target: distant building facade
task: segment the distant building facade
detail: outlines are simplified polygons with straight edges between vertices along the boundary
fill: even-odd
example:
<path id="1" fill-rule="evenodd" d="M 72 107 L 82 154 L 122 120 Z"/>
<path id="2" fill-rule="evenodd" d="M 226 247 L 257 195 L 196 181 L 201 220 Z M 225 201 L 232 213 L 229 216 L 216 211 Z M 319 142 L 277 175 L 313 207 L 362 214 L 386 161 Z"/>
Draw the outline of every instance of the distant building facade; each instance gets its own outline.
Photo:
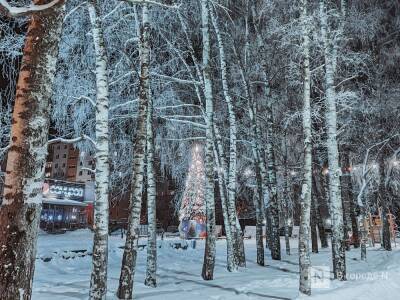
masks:
<path id="1" fill-rule="evenodd" d="M 87 153 L 81 152 L 71 144 L 63 143 L 54 143 L 49 146 L 48 152 L 48 156 L 45 168 L 45 181 L 43 189 L 43 208 L 41 216 L 41 228 L 49 231 L 63 229 L 73 229 L 91 226 L 93 223 L 93 203 L 95 199 L 94 186 L 94 174 L 91 170 L 94 166 L 94 158 Z"/>
<path id="2" fill-rule="evenodd" d="M 93 169 L 94 163 L 94 157 L 84 152 L 79 152 L 72 144 L 60 143 L 55 143 L 49 146 L 48 153 L 49 153 L 46 166 L 45 177 L 53 179 L 64 180 L 72 182 L 76 182 L 85 183 L 94 181 L 94 173 L 89 170 Z"/>

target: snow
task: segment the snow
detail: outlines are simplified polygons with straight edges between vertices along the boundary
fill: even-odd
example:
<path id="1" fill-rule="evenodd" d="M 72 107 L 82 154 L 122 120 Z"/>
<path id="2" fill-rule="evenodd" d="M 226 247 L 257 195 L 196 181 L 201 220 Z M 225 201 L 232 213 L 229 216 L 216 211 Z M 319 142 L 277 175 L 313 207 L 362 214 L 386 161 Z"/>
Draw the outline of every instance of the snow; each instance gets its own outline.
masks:
<path id="1" fill-rule="evenodd" d="M 214 281 L 204 281 L 200 276 L 204 251 L 204 241 L 197 241 L 197 249 L 177 250 L 170 247 L 170 243 L 180 242 L 185 244 L 185 240 L 167 239 L 157 244 L 163 246 L 158 249 L 158 288 L 149 288 L 144 285 L 146 258 L 146 250 L 139 251 L 137 271 L 135 277 L 135 299 L 160 299 L 165 300 L 188 299 L 192 300 L 199 299 L 221 300 L 226 299 L 311 299 L 389 299 L 400 292 L 400 252 L 398 247 L 391 252 L 386 252 L 378 248 L 368 248 L 367 263 L 359 260 L 360 250 L 356 248 L 347 253 L 348 282 L 328 281 L 329 289 L 312 289 L 313 296 L 309 297 L 298 295 L 298 257 L 296 248 L 291 249 L 292 255 L 288 256 L 283 253 L 281 261 L 272 261 L 268 249 L 266 257 L 267 266 L 261 267 L 256 264 L 255 239 L 245 240 L 247 266 L 234 273 L 226 272 L 226 247 L 225 240 L 217 240 L 217 257 Z M 47 300 L 88 299 L 91 265 L 91 256 L 73 250 L 84 250 L 91 252 L 93 234 L 88 230 L 78 230 L 58 235 L 51 235 L 40 232 L 38 244 L 38 253 L 33 290 L 33 300 Z M 118 247 L 125 245 L 120 235 L 110 236 L 109 261 L 108 299 L 116 299 L 115 292 L 118 284 L 120 267 L 123 250 Z M 321 250 L 319 254 L 311 254 L 311 259 L 314 266 L 330 266 L 330 248 Z M 291 239 L 291 247 L 297 246 L 297 239 Z M 138 244 L 146 244 L 145 240 L 141 239 Z M 43 259 L 51 257 L 47 263 Z"/>

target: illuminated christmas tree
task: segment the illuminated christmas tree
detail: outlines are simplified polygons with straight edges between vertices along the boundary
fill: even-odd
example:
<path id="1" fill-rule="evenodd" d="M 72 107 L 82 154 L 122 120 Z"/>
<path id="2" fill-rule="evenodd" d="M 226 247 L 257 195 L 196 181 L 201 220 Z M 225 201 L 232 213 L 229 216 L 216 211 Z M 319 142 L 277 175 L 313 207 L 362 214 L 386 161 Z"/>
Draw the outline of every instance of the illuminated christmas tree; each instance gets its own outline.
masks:
<path id="1" fill-rule="evenodd" d="M 202 152 L 202 147 L 197 144 L 193 146 L 191 153 L 191 159 L 188 173 L 185 184 L 185 189 L 183 193 L 179 215 L 181 233 L 186 237 L 203 236 L 205 231 L 205 200 L 204 189 L 205 181 L 204 164 Z"/>

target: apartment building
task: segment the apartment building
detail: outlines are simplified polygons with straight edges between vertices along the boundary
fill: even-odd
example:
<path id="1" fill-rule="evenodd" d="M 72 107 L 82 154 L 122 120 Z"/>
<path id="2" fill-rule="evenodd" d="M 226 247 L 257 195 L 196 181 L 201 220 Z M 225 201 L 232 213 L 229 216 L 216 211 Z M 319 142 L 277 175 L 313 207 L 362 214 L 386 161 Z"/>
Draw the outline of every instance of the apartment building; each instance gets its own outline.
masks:
<path id="1" fill-rule="evenodd" d="M 94 168 L 94 158 L 90 154 L 83 152 L 79 152 L 72 144 L 60 143 L 56 143 L 49 146 L 49 153 L 45 172 L 46 178 L 50 178 L 60 180 L 64 180 L 70 182 L 74 182 L 85 183 L 92 182 L 94 178 L 93 172 L 89 171 Z"/>

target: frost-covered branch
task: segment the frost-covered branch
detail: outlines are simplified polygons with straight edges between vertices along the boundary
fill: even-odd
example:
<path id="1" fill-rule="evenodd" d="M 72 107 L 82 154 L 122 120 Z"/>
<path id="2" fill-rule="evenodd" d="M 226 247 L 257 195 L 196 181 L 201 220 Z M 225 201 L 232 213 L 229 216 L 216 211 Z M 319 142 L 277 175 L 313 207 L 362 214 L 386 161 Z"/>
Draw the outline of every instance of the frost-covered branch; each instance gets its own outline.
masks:
<path id="1" fill-rule="evenodd" d="M 114 110 L 118 109 L 122 107 L 129 106 L 134 103 L 136 103 L 140 100 L 136 99 L 134 100 L 132 100 L 119 104 L 116 105 L 111 107 L 110 110 Z"/>
<path id="2" fill-rule="evenodd" d="M 65 0 L 54 0 L 47 4 L 39 5 L 33 4 L 27 5 L 29 6 L 17 7 L 13 6 L 9 4 L 7 0 L 0 0 L 0 4 L 6 11 L 10 16 L 16 17 L 21 16 L 28 15 L 32 13 L 44 11 L 53 7 L 58 4 L 62 4 Z"/>
<path id="3" fill-rule="evenodd" d="M 200 140 L 204 140 L 207 138 L 204 136 L 199 136 L 195 137 L 179 138 L 163 138 L 163 140 L 168 141 L 189 141 Z"/>
<path id="4" fill-rule="evenodd" d="M 96 170 L 94 170 L 90 168 L 82 167 L 81 170 L 88 171 L 93 174 L 96 174 Z"/>
<path id="5" fill-rule="evenodd" d="M 144 4 L 155 5 L 166 8 L 178 9 L 182 4 L 183 3 L 179 3 L 179 5 L 170 5 L 161 3 L 156 1 L 150 0 L 123 0 L 134 4 Z"/>
<path id="6" fill-rule="evenodd" d="M 168 76 L 169 75 L 164 75 L 152 72 L 151 71 L 151 75 L 154 76 L 167 80 L 168 80 L 183 84 L 200 85 L 201 85 L 201 83 L 197 81 L 193 80 L 187 80 L 174 77 Z"/>
<path id="7" fill-rule="evenodd" d="M 182 120 L 166 117 L 168 116 L 160 116 L 160 117 L 169 121 L 174 122 L 183 123 L 191 125 L 204 129 L 206 129 L 206 125 L 199 123 L 191 121 L 186 120 Z"/>
<path id="8" fill-rule="evenodd" d="M 96 104 L 94 100 L 89 97 L 85 96 L 81 96 L 77 97 L 73 97 L 74 100 L 75 98 L 74 105 L 77 102 L 84 100 L 88 101 L 93 107 L 96 107 Z"/>
<path id="9" fill-rule="evenodd" d="M 96 143 L 92 138 L 87 135 L 83 134 L 82 136 L 70 139 L 63 138 L 61 137 L 52 139 L 48 141 L 48 144 L 61 143 L 70 144 L 74 144 L 79 142 L 85 140 L 89 141 L 94 147 L 96 147 Z"/>
<path id="10" fill-rule="evenodd" d="M 7 153 L 11 146 L 10 144 L 5 147 L 0 149 L 0 157 L 1 157 L 6 153 Z"/>
<path id="11" fill-rule="evenodd" d="M 87 6 L 87 2 L 85 1 L 81 3 L 72 9 L 66 14 L 64 18 L 64 22 L 72 15 L 81 8 L 85 6 L 86 4 Z"/>
<path id="12" fill-rule="evenodd" d="M 350 81 L 359 77 L 361 76 L 358 74 L 355 75 L 350 77 L 343 80 L 336 85 L 335 88 L 337 88 L 346 82 Z"/>
<path id="13" fill-rule="evenodd" d="M 166 109 L 174 109 L 184 107 L 190 107 L 197 108 L 202 110 L 201 106 L 193 104 L 182 104 L 178 105 L 172 105 L 168 106 L 156 107 L 155 109 L 159 110 Z"/>

